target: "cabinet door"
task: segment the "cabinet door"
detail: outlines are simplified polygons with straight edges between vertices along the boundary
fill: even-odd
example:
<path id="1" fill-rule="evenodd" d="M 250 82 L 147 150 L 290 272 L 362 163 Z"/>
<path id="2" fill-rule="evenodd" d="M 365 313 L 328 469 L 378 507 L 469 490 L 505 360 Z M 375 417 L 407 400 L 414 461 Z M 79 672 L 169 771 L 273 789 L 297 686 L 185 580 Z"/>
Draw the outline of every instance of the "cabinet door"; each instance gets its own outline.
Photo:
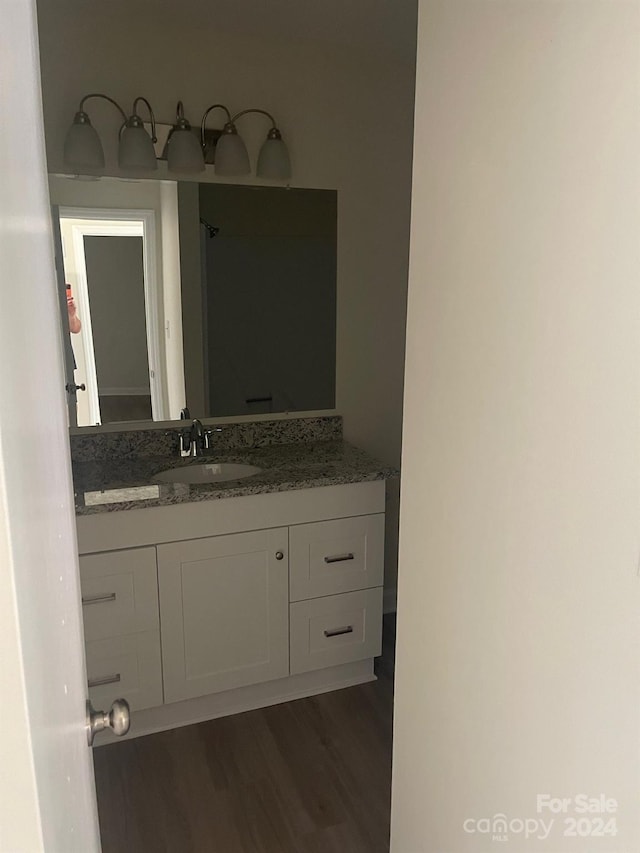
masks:
<path id="1" fill-rule="evenodd" d="M 288 528 L 281 528 L 167 544 L 157 547 L 165 702 L 173 702 L 287 676 L 289 672 L 288 611 Z"/>

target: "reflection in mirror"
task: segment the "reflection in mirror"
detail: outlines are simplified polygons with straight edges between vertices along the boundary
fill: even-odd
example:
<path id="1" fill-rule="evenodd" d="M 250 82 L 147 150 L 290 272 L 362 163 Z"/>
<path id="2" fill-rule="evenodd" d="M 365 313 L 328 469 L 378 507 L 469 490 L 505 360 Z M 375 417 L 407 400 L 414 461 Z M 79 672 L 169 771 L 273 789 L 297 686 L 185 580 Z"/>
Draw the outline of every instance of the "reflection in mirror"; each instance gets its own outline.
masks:
<path id="1" fill-rule="evenodd" d="M 110 179 L 89 182 L 51 176 L 51 198 L 58 203 L 64 272 L 65 299 L 61 299 L 68 386 L 77 389 L 77 404 L 70 398 L 70 422 L 78 426 L 132 421 L 177 419 L 186 404 L 192 416 L 207 417 L 333 409 L 335 400 L 336 239 L 337 197 L 334 191 Z"/>
<path id="2" fill-rule="evenodd" d="M 64 341 L 71 349 L 71 362 L 74 372 L 73 381 L 77 390 L 76 423 L 81 426 L 117 421 L 148 419 L 155 415 L 159 418 L 164 412 L 148 356 L 158 348 L 158 341 L 148 339 L 155 326 L 146 319 L 147 305 L 152 311 L 157 285 L 145 261 L 145 244 L 150 241 L 149 233 L 154 227 L 152 211 L 82 209 L 60 208 L 59 215 L 63 257 L 66 319 L 69 329 Z"/>
<path id="3" fill-rule="evenodd" d="M 99 392 L 100 422 L 152 418 L 151 388 L 148 367 L 144 305 L 143 240 L 142 236 L 84 236 L 84 246 L 87 284 L 89 288 L 88 301 L 93 310 L 92 338 L 94 347 L 95 379 Z"/>
<path id="4" fill-rule="evenodd" d="M 181 247 L 194 243 L 193 250 L 181 252 L 181 267 L 187 399 L 191 410 L 204 412 L 209 416 L 228 416 L 333 408 L 335 403 L 336 221 L 336 194 L 326 191 L 179 183 L 178 194 Z"/>

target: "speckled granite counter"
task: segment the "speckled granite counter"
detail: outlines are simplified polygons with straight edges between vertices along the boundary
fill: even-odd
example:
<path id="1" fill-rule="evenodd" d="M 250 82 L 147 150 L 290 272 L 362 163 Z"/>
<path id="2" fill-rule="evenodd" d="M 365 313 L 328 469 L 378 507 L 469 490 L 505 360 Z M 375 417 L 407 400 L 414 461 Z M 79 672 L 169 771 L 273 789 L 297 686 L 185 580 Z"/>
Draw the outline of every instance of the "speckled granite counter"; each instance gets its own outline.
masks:
<path id="1" fill-rule="evenodd" d="M 395 469 L 384 466 L 364 452 L 340 439 L 290 444 L 275 444 L 268 446 L 218 449 L 194 459 L 182 459 L 176 455 L 121 457 L 91 461 L 74 460 L 73 466 L 77 514 L 82 515 L 152 507 L 265 493 L 386 479 L 399 474 Z M 154 478 L 162 471 L 184 465 L 200 464 L 204 462 L 238 462 L 254 465 L 262 469 L 260 473 L 241 480 L 196 485 L 155 483 Z"/>

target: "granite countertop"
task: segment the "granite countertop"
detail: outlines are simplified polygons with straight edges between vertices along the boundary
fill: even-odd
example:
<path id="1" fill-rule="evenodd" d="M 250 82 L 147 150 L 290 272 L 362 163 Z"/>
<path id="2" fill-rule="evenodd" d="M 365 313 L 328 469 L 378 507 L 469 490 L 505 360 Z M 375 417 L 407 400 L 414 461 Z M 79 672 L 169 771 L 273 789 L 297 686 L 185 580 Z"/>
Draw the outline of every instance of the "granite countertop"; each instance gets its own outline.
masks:
<path id="1" fill-rule="evenodd" d="M 383 465 L 363 451 L 341 440 L 335 440 L 211 451 L 194 459 L 168 455 L 74 462 L 73 468 L 77 515 L 84 515 L 250 495 L 386 479 L 397 476 L 399 471 Z M 240 480 L 195 485 L 154 483 L 154 477 L 167 469 L 207 462 L 214 463 L 225 462 L 246 463 L 263 469 L 260 473 Z"/>

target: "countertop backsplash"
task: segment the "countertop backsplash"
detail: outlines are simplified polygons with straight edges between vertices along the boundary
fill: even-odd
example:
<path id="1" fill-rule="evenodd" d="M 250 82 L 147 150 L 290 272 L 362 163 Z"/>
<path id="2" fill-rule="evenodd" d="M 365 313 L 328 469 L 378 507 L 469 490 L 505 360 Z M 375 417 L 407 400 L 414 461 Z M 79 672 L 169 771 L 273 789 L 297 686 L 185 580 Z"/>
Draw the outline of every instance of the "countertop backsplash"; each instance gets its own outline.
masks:
<path id="1" fill-rule="evenodd" d="M 215 430 L 211 440 L 211 450 L 235 450 L 267 447 L 273 445 L 308 443 L 342 439 L 342 417 L 338 415 L 327 416 L 287 419 L 280 419 L 245 422 L 205 424 L 205 427 Z M 70 436 L 71 456 L 73 463 L 99 461 L 133 459 L 148 457 L 179 457 L 179 437 L 181 432 L 190 426 L 191 421 L 185 421 L 174 426 L 134 431 L 130 430 Z"/>

